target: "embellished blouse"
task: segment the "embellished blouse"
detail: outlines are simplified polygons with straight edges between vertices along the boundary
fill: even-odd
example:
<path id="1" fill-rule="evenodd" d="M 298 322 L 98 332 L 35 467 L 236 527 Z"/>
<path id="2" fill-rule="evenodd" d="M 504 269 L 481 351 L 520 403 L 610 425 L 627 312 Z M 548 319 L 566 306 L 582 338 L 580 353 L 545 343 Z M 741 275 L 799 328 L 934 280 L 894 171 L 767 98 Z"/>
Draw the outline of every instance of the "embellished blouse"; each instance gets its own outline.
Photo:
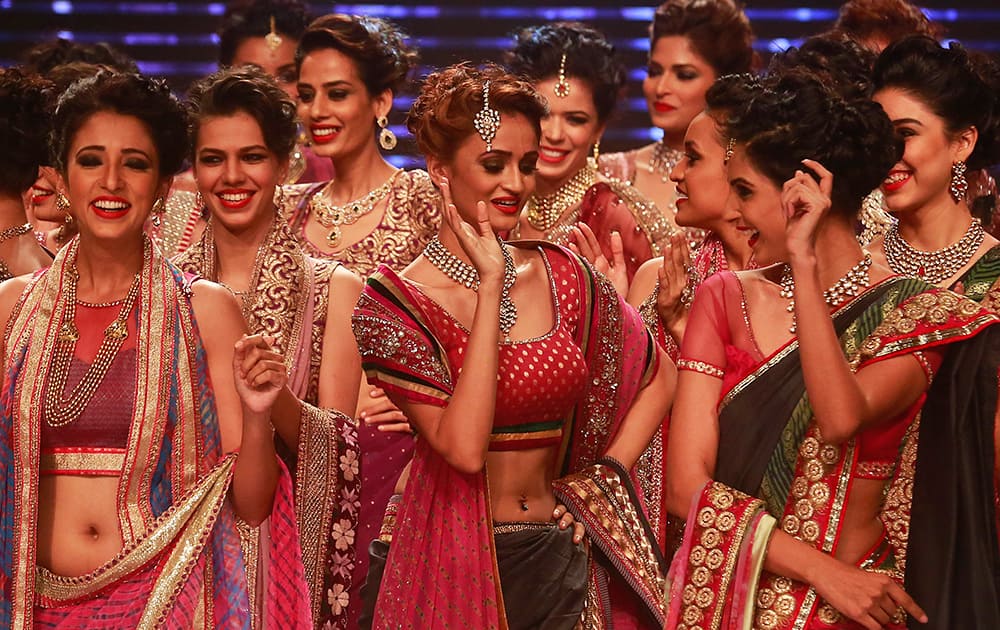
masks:
<path id="1" fill-rule="evenodd" d="M 440 223 L 440 197 L 425 170 L 402 171 L 395 177 L 382 220 L 373 231 L 356 243 L 334 254 L 328 253 L 310 241 L 305 232 L 307 221 L 311 212 L 310 202 L 329 182 L 288 185 L 281 188 L 283 199 L 282 211 L 296 236 L 308 254 L 316 258 L 336 260 L 352 271 L 365 278 L 383 264 L 400 271 L 420 254 L 427 243 L 438 231 Z"/>
<path id="2" fill-rule="evenodd" d="M 119 476 L 124 467 L 130 427 L 132 422 L 136 381 L 136 343 L 135 316 L 127 318 L 128 334 L 90 400 L 77 418 L 62 426 L 53 426 L 47 420 L 41 423 L 40 473 L 82 476 Z M 82 379 L 94 359 L 106 328 L 118 317 L 121 305 L 89 305 L 78 302 L 74 320 L 80 335 L 74 355 L 70 360 L 63 396 L 72 391 Z"/>

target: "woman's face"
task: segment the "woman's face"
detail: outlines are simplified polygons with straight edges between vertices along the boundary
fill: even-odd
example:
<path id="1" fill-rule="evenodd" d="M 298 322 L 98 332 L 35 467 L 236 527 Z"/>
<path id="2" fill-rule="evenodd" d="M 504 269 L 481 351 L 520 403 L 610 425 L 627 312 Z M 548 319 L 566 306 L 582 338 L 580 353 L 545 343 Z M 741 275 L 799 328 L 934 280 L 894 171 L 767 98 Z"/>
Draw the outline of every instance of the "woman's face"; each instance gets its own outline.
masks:
<path id="1" fill-rule="evenodd" d="M 728 166 L 729 183 L 741 218 L 740 231 L 747 235 L 749 244 L 753 250 L 754 258 L 761 267 L 788 260 L 785 232 L 786 224 L 781 205 L 781 188 L 764 175 L 757 171 L 747 157 L 742 146 L 737 145 Z"/>
<path id="2" fill-rule="evenodd" d="M 712 67 L 694 51 L 688 38 L 680 35 L 672 35 L 658 38 L 651 51 L 646 78 L 643 82 L 643 91 L 653 125 L 664 130 L 666 134 L 681 136 L 695 116 L 705 109 L 705 94 L 716 79 L 716 74 Z"/>
<path id="3" fill-rule="evenodd" d="M 549 113 L 541 122 L 542 134 L 539 147 L 538 178 L 555 185 L 560 185 L 583 168 L 595 142 L 599 140 L 604 130 L 597 113 L 591 88 L 587 82 L 568 76 L 569 94 L 564 97 L 557 97 L 554 91 L 559 79 L 553 78 L 540 81 L 535 85 L 536 90 L 548 100 Z"/>
<path id="4" fill-rule="evenodd" d="M 275 213 L 273 199 L 276 186 L 282 181 L 287 166 L 267 146 L 260 126 L 254 117 L 242 110 L 231 115 L 210 117 L 201 121 L 198 128 L 195 150 L 194 175 L 200 192 L 215 220 L 220 222 L 232 233 L 271 222 Z"/>
<path id="5" fill-rule="evenodd" d="M 909 212 L 925 206 L 948 203 L 951 199 L 949 190 L 953 162 L 966 159 L 974 146 L 974 141 L 970 146 L 960 138 L 954 138 L 949 134 L 944 119 L 934 113 L 920 99 L 905 91 L 894 88 L 886 88 L 874 95 L 874 100 L 881 105 L 892 122 L 898 135 L 904 140 L 905 148 L 901 160 L 894 166 L 881 186 L 887 208 L 894 213 Z"/>
<path id="6" fill-rule="evenodd" d="M 501 124 L 492 143 L 492 151 L 486 151 L 486 145 L 478 134 L 469 135 L 459 146 L 450 161 L 442 162 L 429 155 L 427 161 L 430 174 L 439 182 L 441 177 L 447 177 L 455 205 L 461 218 L 474 226 L 477 221 L 477 201 L 485 202 L 490 222 L 495 232 L 509 231 L 516 226 L 522 208 L 535 189 L 536 162 L 539 156 L 539 141 L 532 123 L 521 114 L 503 112 L 501 116 Z"/>
<path id="7" fill-rule="evenodd" d="M 360 78 L 356 63 L 349 57 L 334 49 L 321 49 L 310 53 L 302 60 L 298 85 L 298 116 L 310 134 L 315 154 L 332 158 L 355 155 L 369 143 L 374 147 L 375 140 L 374 131 L 376 119 L 388 113 L 392 103 L 392 92 L 387 90 L 373 98 Z"/>
<path id="8" fill-rule="evenodd" d="M 671 172 L 671 179 L 676 183 L 678 192 L 676 220 L 679 225 L 707 229 L 716 229 L 719 222 L 736 220 L 740 216 L 728 184 L 728 171 L 725 162 L 725 149 L 719 141 L 719 129 L 715 120 L 703 111 L 694 118 L 687 130 L 684 142 L 684 156 Z"/>
<path id="9" fill-rule="evenodd" d="M 159 173 L 159 155 L 145 123 L 135 117 L 108 111 L 99 111 L 90 116 L 79 129 L 72 139 L 66 160 L 66 171 L 63 175 L 70 204 L 70 211 L 77 223 L 82 236 L 92 236 L 103 240 L 141 239 L 145 222 L 156 199 L 165 198 L 171 178 L 162 178 Z"/>
<path id="10" fill-rule="evenodd" d="M 54 168 L 42 165 L 39 169 L 39 176 L 29 191 L 28 197 L 31 205 L 32 216 L 38 220 L 54 222 L 60 222 L 64 220 L 66 214 L 57 208 L 55 202 L 55 195 L 59 182 L 59 178 Z"/>
<path id="11" fill-rule="evenodd" d="M 264 37 L 247 37 L 235 48 L 232 66 L 238 66 L 250 65 L 258 68 L 275 79 L 278 85 L 292 98 L 296 98 L 296 88 L 295 51 L 298 42 L 285 35 L 280 35 L 281 44 L 272 50 Z"/>

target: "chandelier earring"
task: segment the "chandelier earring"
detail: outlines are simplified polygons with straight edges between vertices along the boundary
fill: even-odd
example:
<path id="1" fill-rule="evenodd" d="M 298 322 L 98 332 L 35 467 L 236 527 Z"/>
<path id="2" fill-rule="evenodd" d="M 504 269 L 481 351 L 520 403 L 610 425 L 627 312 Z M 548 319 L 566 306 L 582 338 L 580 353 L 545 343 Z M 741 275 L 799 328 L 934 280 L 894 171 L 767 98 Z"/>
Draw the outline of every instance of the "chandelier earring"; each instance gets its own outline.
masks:
<path id="1" fill-rule="evenodd" d="M 398 141 L 396 135 L 388 127 L 388 120 L 387 116 L 382 116 L 376 119 L 377 124 L 380 129 L 379 138 L 379 144 L 383 150 L 390 151 L 396 147 Z"/>
<path id="2" fill-rule="evenodd" d="M 952 164 L 950 188 L 950 193 L 956 204 L 960 202 L 964 199 L 968 190 L 968 183 L 965 174 L 967 170 L 967 166 L 964 161 L 960 160 Z"/>
<path id="3" fill-rule="evenodd" d="M 728 165 L 732 158 L 734 153 L 735 147 L 735 138 L 731 137 L 728 140 L 725 152 L 724 161 L 724 165 Z"/>
<path id="4" fill-rule="evenodd" d="M 200 211 L 204 209 L 205 203 L 200 190 L 197 190 L 195 197 L 195 207 Z"/>
<path id="5" fill-rule="evenodd" d="M 155 199 L 151 209 L 153 226 L 158 227 L 161 225 L 162 220 L 162 216 L 164 213 L 166 208 L 162 197 Z"/>
<path id="6" fill-rule="evenodd" d="M 588 162 L 591 169 L 598 170 L 599 165 L 600 149 L 600 137 L 595 141 L 592 152 L 592 156 L 588 158 Z"/>
<path id="7" fill-rule="evenodd" d="M 62 191 L 56 193 L 55 205 L 58 210 L 65 213 L 69 210 L 70 206 L 70 202 L 68 198 Z"/>

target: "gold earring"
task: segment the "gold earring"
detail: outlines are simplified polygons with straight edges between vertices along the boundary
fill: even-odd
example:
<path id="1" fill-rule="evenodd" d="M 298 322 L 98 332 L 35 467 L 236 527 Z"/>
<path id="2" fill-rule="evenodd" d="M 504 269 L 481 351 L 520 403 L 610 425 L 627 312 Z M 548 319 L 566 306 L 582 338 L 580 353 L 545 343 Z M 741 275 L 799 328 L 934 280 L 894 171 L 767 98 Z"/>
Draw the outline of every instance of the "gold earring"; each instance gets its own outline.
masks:
<path id="1" fill-rule="evenodd" d="M 152 219 L 152 223 L 155 227 L 159 227 L 161 224 L 161 218 L 165 210 L 165 205 L 162 197 L 156 199 L 151 207 Z"/>
<path id="2" fill-rule="evenodd" d="M 381 130 L 379 134 L 379 143 L 382 149 L 389 151 L 393 150 L 397 145 L 397 137 L 388 127 L 388 120 L 387 116 L 382 116 L 377 119 L 377 125 Z"/>
<path id="3" fill-rule="evenodd" d="M 70 202 L 68 198 L 64 193 L 59 191 L 56 196 L 55 205 L 58 210 L 62 212 L 67 212 L 70 207 Z"/>
<path id="4" fill-rule="evenodd" d="M 588 160 L 589 165 L 593 170 L 597 170 L 599 166 L 600 146 L 600 137 L 595 143 L 593 147 L 592 156 Z"/>

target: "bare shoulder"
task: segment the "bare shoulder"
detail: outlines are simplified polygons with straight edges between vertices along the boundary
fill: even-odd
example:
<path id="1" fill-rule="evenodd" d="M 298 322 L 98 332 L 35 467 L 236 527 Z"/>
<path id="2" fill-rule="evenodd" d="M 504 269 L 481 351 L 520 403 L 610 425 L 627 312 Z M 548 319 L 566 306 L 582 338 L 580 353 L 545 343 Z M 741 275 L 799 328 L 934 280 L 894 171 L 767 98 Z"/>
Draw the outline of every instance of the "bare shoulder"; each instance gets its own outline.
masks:
<path id="1" fill-rule="evenodd" d="M 228 333 L 224 336 L 230 337 L 234 327 L 238 330 L 243 330 L 246 326 L 238 303 L 230 291 L 218 284 L 204 279 L 200 279 L 192 284 L 192 293 L 191 304 L 203 336 L 207 344 L 213 337 L 213 332 Z"/>
<path id="2" fill-rule="evenodd" d="M 8 319 L 15 306 L 26 288 L 33 278 L 35 274 L 28 274 L 20 276 L 14 277 L 0 283 L 0 327 L 5 326 Z"/>
<path id="3" fill-rule="evenodd" d="M 652 293 L 659 279 L 659 270 L 663 264 L 663 256 L 658 256 L 643 263 L 636 272 L 630 285 L 627 300 L 632 306 L 637 307 Z"/>
<path id="4" fill-rule="evenodd" d="M 362 291 L 364 284 L 361 278 L 356 273 L 339 264 L 329 277 L 329 284 L 330 294 L 332 298 L 330 302 L 350 299 L 354 302 Z"/>

